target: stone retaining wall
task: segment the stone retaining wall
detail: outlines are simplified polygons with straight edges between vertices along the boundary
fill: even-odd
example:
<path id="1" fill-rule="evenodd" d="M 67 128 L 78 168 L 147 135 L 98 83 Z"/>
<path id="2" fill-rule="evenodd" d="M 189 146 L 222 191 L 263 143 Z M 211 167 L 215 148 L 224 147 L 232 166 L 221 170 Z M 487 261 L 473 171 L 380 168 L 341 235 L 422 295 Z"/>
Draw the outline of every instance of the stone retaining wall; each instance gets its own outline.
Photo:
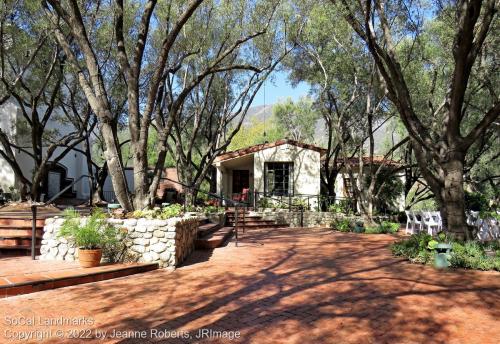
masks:
<path id="1" fill-rule="evenodd" d="M 285 209 L 267 210 L 262 211 L 256 211 L 251 213 L 262 217 L 265 220 L 272 220 L 279 224 L 290 224 L 290 227 L 300 227 L 301 221 L 300 222 L 301 214 L 299 211 L 294 212 L 290 212 Z M 332 222 L 339 216 L 330 212 L 325 212 L 303 211 L 303 227 L 329 227 Z"/>
<path id="2" fill-rule="evenodd" d="M 330 227 L 332 222 L 333 222 L 337 219 L 343 218 L 351 220 L 353 222 L 364 221 L 360 216 L 348 216 L 337 214 L 330 212 L 303 211 L 303 227 Z M 289 223 L 291 227 L 300 227 L 301 222 L 300 219 L 301 215 L 299 211 L 290 212 L 286 209 L 277 209 L 275 210 L 268 209 L 261 211 L 250 212 L 256 215 L 262 216 L 264 220 L 271 220 L 275 221 L 279 224 Z M 397 222 L 397 218 L 383 217 L 375 217 L 375 221 L 390 221 Z"/>
<path id="3" fill-rule="evenodd" d="M 126 247 L 122 256 L 123 261 L 156 262 L 161 267 L 176 267 L 193 251 L 199 222 L 198 217 L 187 217 L 183 218 L 173 218 L 166 220 L 134 219 L 109 219 L 108 222 L 127 231 L 127 237 L 124 242 Z M 57 234 L 64 220 L 63 218 L 48 218 L 45 223 L 40 260 L 65 260 L 72 261 L 78 258 L 78 251 L 64 238 L 58 238 Z"/>

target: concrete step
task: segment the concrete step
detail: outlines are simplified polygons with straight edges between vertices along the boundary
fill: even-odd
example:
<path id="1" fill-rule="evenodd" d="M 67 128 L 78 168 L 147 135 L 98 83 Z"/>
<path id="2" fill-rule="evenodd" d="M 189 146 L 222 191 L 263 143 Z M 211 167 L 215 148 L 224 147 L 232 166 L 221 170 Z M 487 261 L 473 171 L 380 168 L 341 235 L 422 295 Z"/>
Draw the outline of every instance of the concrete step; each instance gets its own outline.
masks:
<path id="1" fill-rule="evenodd" d="M 289 227 L 289 224 L 279 224 L 274 223 L 270 224 L 247 224 L 243 226 L 243 224 L 238 224 L 238 228 L 278 228 Z"/>
<path id="2" fill-rule="evenodd" d="M 195 240 L 195 245 L 196 249 L 213 249 L 221 246 L 233 233 L 233 227 L 223 227 L 218 229 L 218 230 L 203 237 Z"/>
<path id="3" fill-rule="evenodd" d="M 0 277 L 0 298 L 36 292 L 46 290 L 105 280 L 142 273 L 158 269 L 158 264 L 154 263 L 126 263 L 122 264 L 103 265 L 93 268 L 76 268 L 71 270 L 67 269 L 60 271 L 49 271 L 42 273 L 36 273 L 17 275 L 12 276 L 6 275 Z"/>
<path id="4" fill-rule="evenodd" d="M 0 228 L 27 228 L 31 229 L 32 227 L 32 220 L 30 219 L 26 219 L 6 218 L 0 218 Z M 43 228 L 45 223 L 45 219 L 37 219 L 36 222 L 36 227 L 39 228 Z"/>
<path id="5" fill-rule="evenodd" d="M 25 229 L 5 228 L 0 228 L 0 238 L 5 237 L 24 237 L 26 236 L 31 237 L 32 233 L 32 229 Z M 43 230 L 42 228 L 38 228 L 36 230 L 38 238 L 43 236 Z"/>
<path id="6" fill-rule="evenodd" d="M 12 234 L 0 234 L 0 240 L 11 239 L 30 239 L 32 238 L 31 231 L 30 233 L 24 234 L 16 234 L 18 233 Z M 43 237 L 43 236 L 40 232 L 36 234 L 36 238 L 38 239 L 42 239 Z"/>
<path id="7" fill-rule="evenodd" d="M 21 245 L 11 246 L 1 245 L 0 243 L 0 259 L 3 258 L 19 257 L 24 256 L 30 256 L 31 254 L 31 241 L 29 245 Z M 35 248 L 35 255 L 40 255 L 40 245 L 36 245 Z"/>
<path id="8" fill-rule="evenodd" d="M 216 231 L 222 227 L 220 224 L 216 223 L 206 223 L 198 227 L 197 236 L 199 238 L 201 238 L 212 233 Z"/>
<path id="9" fill-rule="evenodd" d="M 238 220 L 238 225 L 257 225 L 259 224 L 264 225 L 271 224 L 275 224 L 275 221 L 273 220 L 259 220 L 245 219 L 245 221 L 241 220 Z M 228 220 L 226 224 L 231 226 L 234 225 L 235 220 Z"/>
<path id="10" fill-rule="evenodd" d="M 31 245 L 31 237 L 12 237 L 8 238 L 4 237 L 0 237 L 0 246 L 18 247 L 29 246 Z M 41 244 L 41 238 L 37 238 L 36 241 L 38 245 Z"/>
<path id="11" fill-rule="evenodd" d="M 27 244 L 23 245 L 18 245 L 12 246 L 6 245 L 2 245 L 0 240 L 0 250 L 22 250 L 22 251 L 26 250 L 30 251 L 31 249 L 31 242 L 28 246 Z M 40 249 L 40 245 L 36 245 L 35 247 L 36 249 Z"/>
<path id="12" fill-rule="evenodd" d="M 261 216 L 253 215 L 246 215 L 244 216 L 238 216 L 238 220 L 243 220 L 241 219 L 245 218 L 245 220 L 259 220 L 263 218 Z M 229 220 L 233 220 L 237 217 L 234 216 L 226 215 L 226 219 Z"/>

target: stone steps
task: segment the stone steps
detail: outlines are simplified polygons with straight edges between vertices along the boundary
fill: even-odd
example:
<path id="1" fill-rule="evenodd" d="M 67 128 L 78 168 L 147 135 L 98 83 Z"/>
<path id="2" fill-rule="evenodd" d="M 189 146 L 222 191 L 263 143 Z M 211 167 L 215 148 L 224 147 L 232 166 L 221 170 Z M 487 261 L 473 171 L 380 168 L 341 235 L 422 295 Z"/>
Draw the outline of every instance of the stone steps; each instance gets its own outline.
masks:
<path id="1" fill-rule="evenodd" d="M 268 228 L 270 229 L 273 228 L 289 227 L 289 224 L 278 224 L 273 220 L 266 220 L 262 219 L 262 216 L 256 215 L 251 215 L 247 212 L 243 214 L 239 213 L 237 219 L 238 217 L 238 229 L 243 229 Z M 226 214 L 226 226 L 234 226 L 236 218 L 235 212 L 229 210 Z"/>
<path id="2" fill-rule="evenodd" d="M 13 214 L 4 213 L 1 214 L 0 221 L 0 257 L 6 257 L 25 256 L 31 254 L 32 226 L 31 213 L 20 212 Z M 35 224 L 36 226 L 36 238 L 37 238 L 35 254 L 40 255 L 40 246 L 43 233 L 43 228 L 45 223 L 45 219 L 37 219 Z"/>
<path id="3" fill-rule="evenodd" d="M 7 258 L 29 256 L 31 255 L 31 239 L 29 245 L 0 245 L 0 259 L 5 258 Z M 36 245 L 35 248 L 35 254 L 39 256 L 40 252 L 41 245 Z"/>
<path id="4" fill-rule="evenodd" d="M 238 224 L 239 226 L 246 225 L 264 225 L 275 224 L 275 221 L 271 220 L 247 220 L 246 218 L 244 222 L 242 218 L 241 220 L 238 220 Z M 228 225 L 234 225 L 235 221 L 233 220 L 227 220 L 226 223 Z"/>
<path id="5" fill-rule="evenodd" d="M 10 228 L 8 229 L 4 228 L 0 228 L 0 238 L 9 238 L 18 237 L 20 238 L 27 237 L 31 238 L 32 234 L 32 230 L 30 229 L 14 229 Z M 37 237 L 41 238 L 43 235 L 43 228 L 38 228 L 36 229 Z"/>
<path id="6" fill-rule="evenodd" d="M 233 234 L 234 228 L 232 227 L 221 227 L 215 231 L 201 238 L 195 240 L 195 245 L 196 249 L 214 249 L 223 245 L 226 240 Z"/>
<path id="7" fill-rule="evenodd" d="M 14 237 L 1 237 L 0 240 L 0 247 L 9 247 L 26 246 L 30 246 L 32 240 L 31 236 L 21 237 L 16 236 Z M 36 241 L 37 245 L 41 244 L 41 238 L 36 238 Z"/>
<path id="8" fill-rule="evenodd" d="M 252 229 L 259 228 L 276 228 L 289 227 L 289 224 L 279 224 L 274 223 L 270 224 L 252 224 L 248 225 L 238 224 L 238 228 L 241 229 Z"/>
<path id="9" fill-rule="evenodd" d="M 222 227 L 220 224 L 216 223 L 206 223 L 204 224 L 203 224 L 198 227 L 197 236 L 199 238 L 201 238 L 210 234 L 216 231 Z"/>

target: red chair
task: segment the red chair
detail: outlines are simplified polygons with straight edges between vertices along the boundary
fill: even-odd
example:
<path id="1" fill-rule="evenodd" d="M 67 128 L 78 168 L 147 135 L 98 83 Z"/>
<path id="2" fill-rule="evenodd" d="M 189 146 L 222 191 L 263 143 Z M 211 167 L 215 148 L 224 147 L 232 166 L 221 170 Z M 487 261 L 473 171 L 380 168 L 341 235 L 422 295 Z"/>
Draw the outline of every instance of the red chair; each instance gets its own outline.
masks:
<path id="1" fill-rule="evenodd" d="M 244 188 L 241 193 L 237 194 L 234 194 L 232 198 L 234 200 L 232 201 L 243 202 L 247 202 L 249 197 L 249 188 Z"/>

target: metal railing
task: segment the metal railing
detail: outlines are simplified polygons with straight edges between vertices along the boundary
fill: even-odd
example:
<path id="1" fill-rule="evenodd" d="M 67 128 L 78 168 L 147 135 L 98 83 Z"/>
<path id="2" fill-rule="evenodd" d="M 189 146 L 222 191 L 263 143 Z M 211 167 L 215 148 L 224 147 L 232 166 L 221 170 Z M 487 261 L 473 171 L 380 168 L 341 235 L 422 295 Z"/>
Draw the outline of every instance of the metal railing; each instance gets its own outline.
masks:
<path id="1" fill-rule="evenodd" d="M 238 247 L 238 239 L 239 241 L 238 230 L 239 226 L 238 221 L 238 214 L 243 208 L 243 229 L 244 231 L 245 219 L 245 215 L 249 207 L 249 203 L 230 199 L 218 194 L 210 192 L 205 191 L 172 179 L 166 177 L 162 177 L 161 180 L 166 180 L 173 183 L 177 184 L 181 186 L 186 190 L 192 193 L 196 191 L 197 195 L 199 193 L 206 195 L 210 198 L 218 200 L 220 206 L 223 207 L 231 207 L 231 206 L 235 208 L 235 220 L 233 224 L 235 235 L 235 243 Z M 186 203 L 184 200 L 184 211 L 186 211 Z M 225 222 L 225 216 L 223 220 Z"/>
<path id="2" fill-rule="evenodd" d="M 104 201 L 112 203 L 116 203 L 116 199 L 117 199 L 116 195 L 114 191 L 103 191 L 103 197 Z"/>
<path id="3" fill-rule="evenodd" d="M 348 210 L 355 212 L 356 210 L 356 201 L 351 198 L 323 195 L 315 194 L 317 195 L 310 194 L 276 195 L 271 195 L 261 192 L 255 191 L 251 192 L 252 198 L 251 202 L 255 208 L 259 207 L 263 207 L 268 200 L 274 201 L 278 200 L 280 205 L 291 210 L 293 206 L 301 206 L 308 210 L 327 211 L 332 204 L 340 204 Z"/>
<path id="4" fill-rule="evenodd" d="M 85 178 L 89 179 L 90 194 L 89 199 L 89 203 L 92 207 L 93 185 L 92 180 L 90 176 L 86 175 L 81 175 L 78 179 L 74 180 L 71 184 L 67 186 L 47 201 L 42 203 L 34 204 L 31 205 L 32 219 L 32 227 L 31 250 L 31 256 L 32 260 L 35 260 L 36 252 L 36 228 L 37 212 L 37 208 L 40 207 L 49 205 L 70 189 L 75 185 L 81 180 Z"/>

